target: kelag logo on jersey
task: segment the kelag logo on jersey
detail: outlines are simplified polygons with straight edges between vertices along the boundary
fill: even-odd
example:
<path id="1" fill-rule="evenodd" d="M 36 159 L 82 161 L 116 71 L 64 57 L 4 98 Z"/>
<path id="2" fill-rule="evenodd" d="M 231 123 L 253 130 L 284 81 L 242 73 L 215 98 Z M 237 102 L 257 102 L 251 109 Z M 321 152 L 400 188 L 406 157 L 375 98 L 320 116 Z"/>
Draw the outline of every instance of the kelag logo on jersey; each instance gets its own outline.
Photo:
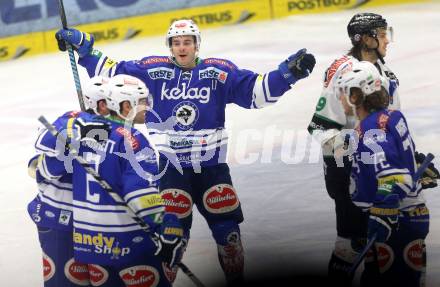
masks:
<path id="1" fill-rule="evenodd" d="M 157 68 L 148 69 L 147 71 L 149 76 L 152 80 L 161 79 L 170 80 L 174 78 L 174 69 L 167 68 L 163 67 L 159 67 Z"/>
<path id="2" fill-rule="evenodd" d="M 215 79 L 224 84 L 226 81 L 228 74 L 228 73 L 217 68 L 213 67 L 209 67 L 207 68 L 199 71 L 199 79 Z"/>

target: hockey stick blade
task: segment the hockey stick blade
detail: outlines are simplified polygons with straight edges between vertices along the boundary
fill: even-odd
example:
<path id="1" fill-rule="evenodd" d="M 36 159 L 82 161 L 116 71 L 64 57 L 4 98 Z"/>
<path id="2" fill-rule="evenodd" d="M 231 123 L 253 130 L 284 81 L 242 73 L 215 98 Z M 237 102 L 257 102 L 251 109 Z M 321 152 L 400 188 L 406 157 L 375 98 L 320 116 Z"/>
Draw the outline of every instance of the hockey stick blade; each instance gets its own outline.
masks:
<path id="1" fill-rule="evenodd" d="M 181 262 L 177 264 L 182 271 L 186 274 L 197 287 L 205 287 L 205 286 L 191 271 L 183 262 Z"/>
<path id="2" fill-rule="evenodd" d="M 66 41 L 66 48 L 68 52 L 72 73 L 74 79 L 76 90 L 81 110 L 84 111 L 86 110 L 84 102 L 82 89 L 75 58 L 74 52 L 72 46 L 68 43 Z M 67 29 L 67 21 L 64 7 L 63 2 L 63 0 L 58 0 L 59 12 L 60 17 L 63 29 Z"/>
<path id="3" fill-rule="evenodd" d="M 83 157 L 79 155 L 75 148 L 70 150 L 74 155 L 76 161 L 84 168 L 86 172 L 90 174 L 99 184 L 116 202 L 121 203 L 128 215 L 141 227 L 143 231 L 148 232 L 154 242 L 158 240 L 156 235 L 150 232 L 149 228 L 142 219 L 139 218 L 134 212 L 125 202 L 118 193 L 114 192 L 110 185 L 97 173 Z M 63 135 L 59 133 L 57 129 L 51 124 L 47 120 L 44 116 L 40 116 L 38 119 L 51 134 L 59 140 L 61 140 L 64 145 L 66 144 L 67 140 Z M 191 270 L 182 262 L 177 264 L 184 274 L 198 287 L 206 287 Z"/>
<path id="4" fill-rule="evenodd" d="M 353 264 L 353 265 L 349 271 L 349 278 L 353 278 L 354 274 L 361 263 L 365 257 L 369 249 L 372 247 L 376 240 L 378 234 L 374 234 L 373 236 L 362 251 L 358 256 Z M 429 165 L 435 157 L 432 153 L 428 153 L 425 158 L 423 162 L 420 165 L 413 177 L 413 189 L 415 189 L 418 181 Z"/>

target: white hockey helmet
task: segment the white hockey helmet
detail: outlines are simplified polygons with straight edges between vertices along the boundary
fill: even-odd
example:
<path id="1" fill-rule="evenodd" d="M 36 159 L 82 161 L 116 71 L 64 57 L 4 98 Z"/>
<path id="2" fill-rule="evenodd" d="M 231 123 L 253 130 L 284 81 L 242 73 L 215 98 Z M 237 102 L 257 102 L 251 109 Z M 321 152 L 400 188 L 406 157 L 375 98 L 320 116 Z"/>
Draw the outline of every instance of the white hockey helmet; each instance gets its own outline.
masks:
<path id="1" fill-rule="evenodd" d="M 335 87 L 340 89 L 347 98 L 349 104 L 352 105 L 349 99 L 350 93 L 351 88 L 359 88 L 364 95 L 364 97 L 381 90 L 382 82 L 383 84 L 382 77 L 379 73 L 378 69 L 371 63 L 367 61 L 362 61 L 353 63 L 352 68 L 344 73 L 338 77 Z"/>
<path id="2" fill-rule="evenodd" d="M 98 113 L 97 108 L 97 103 L 101 100 L 106 100 L 106 98 L 110 91 L 109 90 L 108 83 L 109 79 L 101 76 L 96 76 L 92 78 L 91 78 L 87 87 L 85 88 L 84 93 L 84 99 L 86 104 L 88 108 L 93 110 L 96 113 Z"/>
<path id="3" fill-rule="evenodd" d="M 121 113 L 121 102 L 129 101 L 133 109 L 137 106 L 140 99 L 148 97 L 149 91 L 145 84 L 139 79 L 135 77 L 128 75 L 124 74 L 120 74 L 110 78 L 108 85 L 110 90 L 110 92 L 107 97 L 107 105 L 109 109 L 117 113 L 120 117 L 125 118 Z"/>
<path id="4" fill-rule="evenodd" d="M 201 41 L 201 35 L 200 31 L 198 27 L 193 20 L 185 19 L 181 19 L 183 20 L 177 20 L 172 23 L 168 30 L 166 37 L 166 46 L 171 49 L 171 41 L 172 37 L 179 36 L 187 36 L 185 35 L 195 36 L 197 50 L 199 50 Z"/>

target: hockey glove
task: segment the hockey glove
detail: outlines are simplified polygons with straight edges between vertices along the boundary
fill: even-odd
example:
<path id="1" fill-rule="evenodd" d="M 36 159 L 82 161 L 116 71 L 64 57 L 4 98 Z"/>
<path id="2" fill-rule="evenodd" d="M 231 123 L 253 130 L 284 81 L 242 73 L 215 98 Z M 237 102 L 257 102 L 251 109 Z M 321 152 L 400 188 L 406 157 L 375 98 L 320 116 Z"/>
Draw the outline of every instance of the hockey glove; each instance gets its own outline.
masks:
<path id="1" fill-rule="evenodd" d="M 185 244 L 183 238 L 183 229 L 176 215 L 167 213 L 164 217 L 162 224 L 158 228 L 157 232 L 155 234 L 155 242 L 157 249 L 154 255 L 159 256 L 163 262 L 167 264 L 171 269 L 180 262 L 182 256 L 185 248 Z"/>
<path id="2" fill-rule="evenodd" d="M 60 51 L 66 51 L 66 42 L 73 46 L 73 47 L 77 52 L 80 58 L 90 53 L 92 50 L 94 42 L 94 38 L 93 35 L 86 33 L 80 31 L 72 28 L 67 29 L 61 29 L 56 32 L 55 36 L 58 42 L 58 46 Z"/>
<path id="3" fill-rule="evenodd" d="M 294 84 L 298 80 L 307 77 L 312 72 L 316 62 L 315 57 L 311 54 L 305 53 L 308 51 L 304 48 L 296 53 L 288 57 L 288 59 L 282 62 L 279 66 L 279 70 L 283 76 L 289 84 Z"/>
<path id="4" fill-rule="evenodd" d="M 75 130 L 76 128 L 76 133 L 75 140 L 80 140 L 84 139 L 97 141 L 98 142 L 107 140 L 111 131 L 111 125 L 102 119 L 96 117 L 94 121 L 87 122 L 80 118 L 77 118 L 74 124 Z"/>
<path id="5" fill-rule="evenodd" d="M 399 204 L 399 196 L 396 194 L 389 194 L 380 202 L 376 203 L 370 208 L 370 212 L 368 224 L 368 238 L 371 239 L 375 233 L 377 235 L 376 242 L 386 242 L 390 237 L 393 231 L 398 228 Z"/>
<path id="6" fill-rule="evenodd" d="M 423 189 L 433 188 L 437 187 L 437 181 L 440 177 L 439 171 L 435 168 L 434 164 L 431 162 L 428 166 L 424 173 L 422 175 L 420 179 L 421 184 Z M 425 154 L 416 151 L 415 154 L 415 158 L 418 168 L 425 159 Z"/>

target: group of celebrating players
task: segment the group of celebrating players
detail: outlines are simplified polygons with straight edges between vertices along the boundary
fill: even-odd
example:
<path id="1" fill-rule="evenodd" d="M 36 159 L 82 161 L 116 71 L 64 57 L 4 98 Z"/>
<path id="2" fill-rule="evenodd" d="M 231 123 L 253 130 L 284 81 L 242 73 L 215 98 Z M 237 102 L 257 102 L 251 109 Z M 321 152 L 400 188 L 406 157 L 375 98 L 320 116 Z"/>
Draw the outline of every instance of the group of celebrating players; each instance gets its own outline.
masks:
<path id="1" fill-rule="evenodd" d="M 172 286 L 189 240 L 194 203 L 207 222 L 217 246 L 219 262 L 229 286 L 244 286 L 244 251 L 239 225 L 243 220 L 241 204 L 232 182 L 226 159 L 228 137 L 224 127 L 226 105 L 232 103 L 247 109 L 257 109 L 273 104 L 298 81 L 309 76 L 315 65 L 315 57 L 302 48 L 272 71 L 262 74 L 239 68 L 227 59 L 197 57 L 201 43 L 200 30 L 192 20 L 177 20 L 171 24 L 166 36 L 166 43 L 171 56 L 150 56 L 134 61 L 115 61 L 94 47 L 94 36 L 72 28 L 60 30 L 55 34 L 60 50 L 65 51 L 70 44 L 79 55 L 79 64 L 87 69 L 90 79 L 84 93 L 87 111 L 64 113 L 48 128 L 42 129 L 35 144 L 37 154 L 29 162 L 29 172 L 37 181 L 39 193 L 28 206 L 29 215 L 36 224 L 43 255 L 44 287 L 60 286 Z M 435 187 L 439 173 L 431 163 L 420 180 L 413 178 L 419 164 L 424 160 L 424 154 L 416 152 L 405 118 L 399 110 L 398 79 L 384 62 L 392 30 L 382 16 L 372 13 L 360 13 L 353 16 L 347 27 L 352 46 L 348 54 L 334 61 L 325 73 L 323 90 L 308 130 L 322 145 L 326 188 L 336 207 L 337 237 L 328 267 L 328 274 L 334 283 L 349 287 L 353 278 L 352 267 L 366 240 L 376 240 L 372 251 L 367 255 L 361 281 L 362 286 L 420 286 L 426 266 L 426 251 L 424 241 L 429 231 L 429 213 L 421 193 L 423 189 Z M 148 139 L 133 126 L 144 122 L 148 131 Z"/>

